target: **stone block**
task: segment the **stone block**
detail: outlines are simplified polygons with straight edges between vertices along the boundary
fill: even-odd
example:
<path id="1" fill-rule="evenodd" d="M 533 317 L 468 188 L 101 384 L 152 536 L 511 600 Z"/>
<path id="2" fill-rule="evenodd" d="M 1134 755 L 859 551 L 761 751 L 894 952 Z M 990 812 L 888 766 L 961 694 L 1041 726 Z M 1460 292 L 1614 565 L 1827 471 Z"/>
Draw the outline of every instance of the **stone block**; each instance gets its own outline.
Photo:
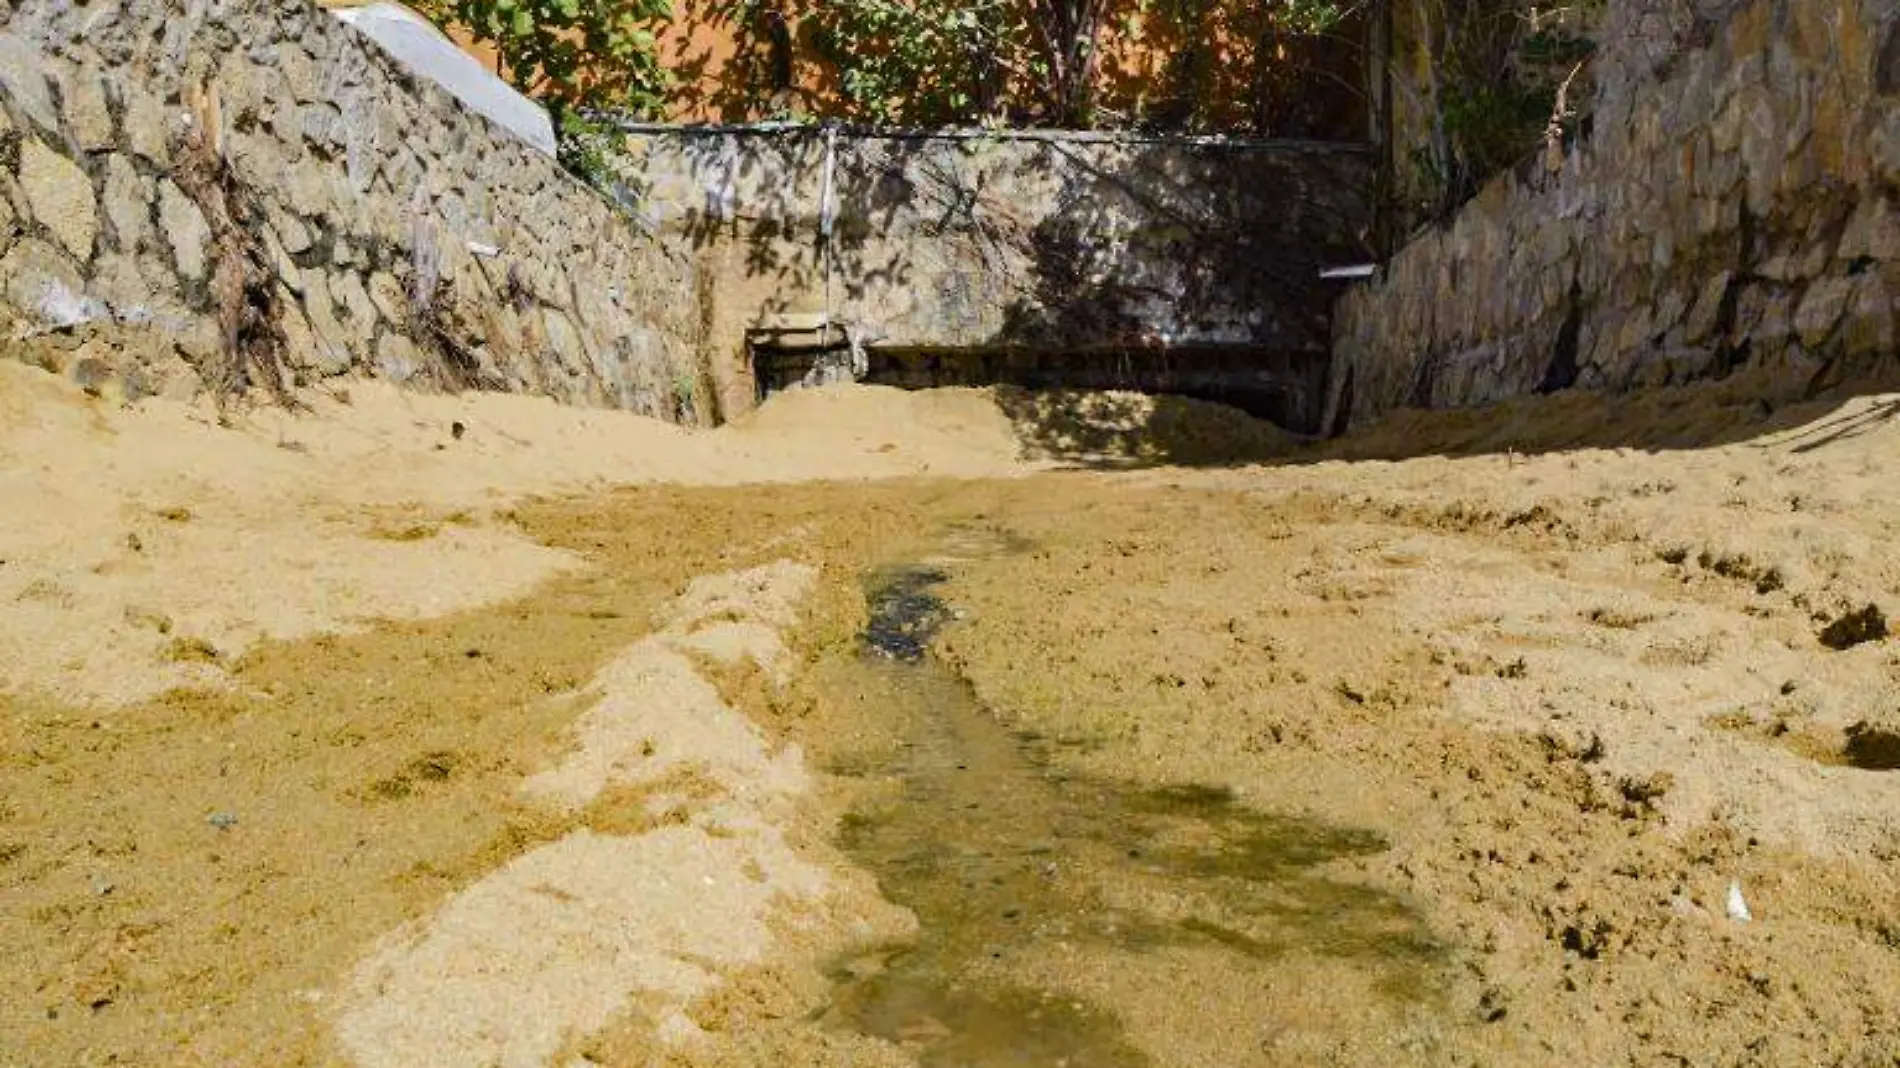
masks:
<path id="1" fill-rule="evenodd" d="M 400 142 L 390 143 L 379 142 L 375 123 L 376 103 L 367 92 L 359 92 L 347 99 L 343 111 L 344 159 L 344 182 L 338 188 L 347 191 L 349 195 L 340 199 L 345 203 L 368 192 L 386 154 L 395 151 Z"/>
<path id="2" fill-rule="evenodd" d="M 1756 343 L 1773 347 L 1783 346 L 1796 340 L 1795 315 L 1799 294 L 1795 291 L 1781 287 L 1760 286 L 1758 290 L 1761 301 L 1759 315 L 1750 332 L 1750 339 Z"/>
<path id="3" fill-rule="evenodd" d="M 52 150 L 37 138 L 28 137 L 21 144 L 19 182 L 34 217 L 51 232 L 63 247 L 81 262 L 89 261 L 98 233 L 97 205 L 91 180 L 83 169 L 67 157 Z"/>
<path id="4" fill-rule="evenodd" d="M 1653 290 L 1660 287 L 1662 291 L 1652 297 L 1654 311 L 1651 327 L 1651 336 L 1668 332 L 1681 323 L 1688 306 L 1687 300 L 1681 292 L 1669 285 L 1665 279 L 1659 278 L 1650 282 L 1649 288 Z"/>
<path id="5" fill-rule="evenodd" d="M 300 169 L 302 161 L 292 158 L 290 151 L 302 152 L 300 145 L 288 149 L 284 142 L 260 128 L 244 132 L 234 132 L 226 137 L 225 154 L 235 174 L 240 181 L 256 189 L 271 190 L 278 188 L 287 175 Z"/>
<path id="6" fill-rule="evenodd" d="M 544 315 L 547 331 L 547 345 L 565 366 L 577 368 L 586 365 L 590 357 L 587 347 L 573 321 L 565 313 L 552 309 L 547 309 Z"/>
<path id="7" fill-rule="evenodd" d="M 203 281 L 208 275 L 207 253 L 211 234 L 209 226 L 200 208 L 167 178 L 159 181 L 159 225 L 171 250 L 173 261 L 182 277 L 189 281 Z"/>
<path id="8" fill-rule="evenodd" d="M 1651 309 L 1643 306 L 1632 310 L 1619 329 L 1616 344 L 1621 353 L 1630 353 L 1649 346 L 1656 331 Z"/>
<path id="9" fill-rule="evenodd" d="M 1684 340 L 1690 344 L 1701 344 L 1712 339 L 1719 322 L 1721 306 L 1726 298 L 1732 275 L 1729 271 L 1723 271 L 1709 277 L 1703 284 L 1683 325 Z"/>
<path id="10" fill-rule="evenodd" d="M 1676 254 L 1675 234 L 1666 229 L 1659 229 L 1652 238 L 1650 243 L 1651 249 L 1648 264 L 1659 274 L 1664 273 L 1675 264 Z"/>
<path id="11" fill-rule="evenodd" d="M 67 130 L 81 149 L 87 152 L 99 152 L 115 146 L 116 132 L 103 81 L 96 74 L 83 70 L 74 70 L 62 74 L 59 78 Z"/>
<path id="12" fill-rule="evenodd" d="M 334 366 L 334 361 L 324 358 L 324 346 L 317 338 L 304 311 L 302 302 L 289 286 L 279 286 L 278 299 L 283 309 L 280 321 L 285 334 L 286 343 L 285 356 L 289 366 L 321 376 L 335 372 L 328 369 Z"/>
<path id="13" fill-rule="evenodd" d="M 87 291 L 107 305 L 118 318 L 132 321 L 149 320 L 157 317 L 158 293 L 135 256 L 125 253 L 107 253 L 99 257 L 93 268 L 93 276 Z"/>
<path id="14" fill-rule="evenodd" d="M 1743 93 L 1729 95 L 1717 111 L 1709 127 L 1710 142 L 1714 158 L 1736 155 L 1742 143 L 1743 117 L 1748 105 Z"/>
<path id="15" fill-rule="evenodd" d="M 302 271 L 284 247 L 276 232 L 272 227 L 267 226 L 263 229 L 261 237 L 267 262 L 274 275 L 292 292 L 301 298 L 303 292 Z"/>
<path id="16" fill-rule="evenodd" d="M 125 91 L 125 124 L 128 143 L 135 154 L 161 168 L 169 167 L 171 160 L 171 146 L 175 116 L 154 97 L 135 89 Z"/>
<path id="17" fill-rule="evenodd" d="M 384 333 L 377 343 L 375 368 L 377 376 L 396 383 L 404 383 L 416 378 L 425 366 L 421 353 L 410 339 L 392 331 Z"/>
<path id="18" fill-rule="evenodd" d="M 1885 261 L 1900 260 L 1900 212 L 1884 194 L 1870 193 L 1863 197 L 1843 232 L 1836 256 L 1838 260 L 1850 262 L 1863 258 Z"/>
<path id="19" fill-rule="evenodd" d="M 424 163 L 412 152 L 406 148 L 398 146 L 380 160 L 380 174 L 397 197 L 406 202 L 411 202 L 419 191 L 426 188 Z"/>
<path id="20" fill-rule="evenodd" d="M 353 271 L 337 271 L 330 276 L 329 289 L 340 307 L 342 316 L 342 325 L 357 337 L 366 340 L 374 335 L 379 319 L 377 307 L 366 291 L 360 275 Z"/>
<path id="21" fill-rule="evenodd" d="M 1795 281 L 1801 276 L 1793 255 L 1784 251 L 1769 256 L 1757 265 L 1754 273 L 1763 278 L 1783 283 Z"/>
<path id="22" fill-rule="evenodd" d="M 1714 340 L 1725 341 L 1731 347 L 1739 347 L 1750 342 L 1768 315 L 1769 307 L 1774 301 L 1765 287 L 1757 284 L 1742 284 L 1736 294 L 1735 315 L 1727 338 Z"/>
<path id="23" fill-rule="evenodd" d="M 1835 333 L 1855 292 L 1856 280 L 1852 278 L 1824 278 L 1811 284 L 1798 305 L 1793 322 L 1794 329 L 1804 348 L 1812 352 L 1822 352 L 1826 343 Z"/>
<path id="24" fill-rule="evenodd" d="M 314 60 L 301 44 L 294 40 L 284 40 L 277 44 L 277 66 L 285 86 L 297 102 L 304 103 L 320 100 L 322 96 L 322 84 Z"/>
<path id="25" fill-rule="evenodd" d="M 308 159 L 304 163 L 291 167 L 283 174 L 280 187 L 286 205 L 294 214 L 307 219 L 324 219 L 337 213 L 338 201 L 336 189 L 340 183 L 330 164 Z"/>
<path id="26" fill-rule="evenodd" d="M 1841 351 L 1851 359 L 1890 356 L 1896 352 L 1895 297 L 1880 274 L 1869 272 L 1858 277 L 1840 325 L 1839 344 Z"/>
<path id="27" fill-rule="evenodd" d="M 1797 260 L 1796 277 L 1803 280 L 1817 278 L 1827 273 L 1829 265 L 1835 256 L 1837 245 L 1823 233 L 1821 237 L 1809 244 L 1801 252 Z"/>
<path id="28" fill-rule="evenodd" d="M 105 214 L 112 227 L 114 246 L 123 252 L 134 252 L 152 241 L 152 217 L 155 188 L 151 180 L 138 173 L 125 155 L 113 154 L 105 159 L 106 175 L 103 202 Z"/>
<path id="29" fill-rule="evenodd" d="M 1805 194 L 1826 174 L 1833 177 L 1841 177 L 1838 171 L 1830 172 L 1824 170 L 1825 157 L 1811 134 L 1792 143 L 1800 146 L 1789 152 L 1783 163 L 1776 187 L 1779 194 L 1785 197 L 1796 197 Z"/>
<path id="30" fill-rule="evenodd" d="M 309 363 L 321 374 L 339 374 L 351 368 L 353 356 L 360 348 L 367 356 L 368 338 L 355 337 L 338 321 L 334 301 L 330 293 L 327 277 L 322 270 L 313 269 L 302 272 L 302 308 L 309 323 L 316 348 Z"/>
<path id="31" fill-rule="evenodd" d="M 78 265 L 60 249 L 36 238 L 29 237 L 19 240 L 0 261 L 0 296 L 29 321 L 43 327 L 64 327 L 104 318 L 107 311 L 95 301 L 85 296 L 85 284 Z"/>
<path id="32" fill-rule="evenodd" d="M 295 216 L 282 210 L 273 203 L 265 206 L 269 228 L 276 236 L 286 253 L 291 256 L 300 255 L 312 248 L 314 241 L 308 227 Z"/>
<path id="33" fill-rule="evenodd" d="M 1849 96 L 1838 78 L 1816 78 L 1817 92 L 1813 107 L 1812 126 L 1808 151 L 1815 159 L 1821 175 L 1857 181 L 1864 179 L 1868 171 L 1868 157 L 1860 137 L 1858 116 L 1851 115 Z"/>
<path id="34" fill-rule="evenodd" d="M 1771 23 L 1771 12 L 1765 4 L 1747 4 L 1738 9 L 1723 27 L 1721 43 L 1725 54 L 1737 63 L 1763 55 L 1775 31 Z"/>
<path id="35" fill-rule="evenodd" d="M 368 288 L 369 298 L 386 322 L 398 324 L 407 322 L 409 310 L 409 297 L 401 282 L 388 272 L 379 272 L 371 276 Z"/>
<path id="36" fill-rule="evenodd" d="M 264 90 L 262 73 L 250 57 L 238 52 L 230 52 L 223 56 L 216 73 L 215 82 L 227 126 L 250 126 L 254 118 L 262 113 L 268 101 L 268 95 Z"/>
<path id="37" fill-rule="evenodd" d="M 461 270 L 456 270 L 452 279 L 458 300 L 462 300 L 467 308 L 482 308 L 500 301 L 483 265 L 483 260 L 469 256 Z"/>
<path id="38" fill-rule="evenodd" d="M 12 33 L 0 32 L 0 89 L 31 121 L 47 132 L 57 131 L 60 123 L 46 75 L 47 62 L 41 49 L 33 43 Z"/>
<path id="39" fill-rule="evenodd" d="M 1740 153 L 1744 163 L 1744 181 L 1749 209 L 1759 216 L 1766 216 L 1772 209 L 1776 190 L 1783 173 L 1783 165 L 1786 158 L 1780 125 L 1773 105 L 1764 94 L 1757 98 L 1745 116 Z"/>
<path id="40" fill-rule="evenodd" d="M 299 121 L 305 141 L 327 155 L 334 155 L 345 147 L 344 125 L 341 112 L 332 102 L 320 101 L 304 105 L 299 110 Z"/>

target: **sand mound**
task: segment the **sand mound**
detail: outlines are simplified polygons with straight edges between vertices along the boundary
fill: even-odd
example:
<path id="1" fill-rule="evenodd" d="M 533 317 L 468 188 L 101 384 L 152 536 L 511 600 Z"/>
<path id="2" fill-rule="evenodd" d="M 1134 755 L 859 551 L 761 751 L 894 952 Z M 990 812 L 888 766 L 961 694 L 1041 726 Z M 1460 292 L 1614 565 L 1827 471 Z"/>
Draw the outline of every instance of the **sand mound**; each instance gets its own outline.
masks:
<path id="1" fill-rule="evenodd" d="M 787 395 L 738 427 L 698 433 L 625 413 L 564 407 L 545 399 L 500 394 L 418 395 L 371 381 L 308 396 L 308 412 L 261 409 L 238 413 L 222 427 L 212 407 L 152 397 L 129 406 L 88 395 L 68 382 L 23 364 L 0 360 L 0 498 L 25 505 L 0 512 L 0 682 L 0 691 L 33 691 L 80 703 L 123 704 L 181 685 L 218 684 L 226 665 L 258 642 L 348 629 L 363 620 L 438 616 L 519 595 L 572 562 L 519 536 L 499 513 L 523 495 L 659 482 L 700 485 L 918 476 L 1001 477 L 1026 472 L 1007 421 L 979 391 L 923 395 L 860 386 Z"/>
<path id="2" fill-rule="evenodd" d="M 1018 467 L 1022 449 L 1016 428 L 988 390 L 954 389 L 914 392 L 879 386 L 846 385 L 788 391 L 772 396 L 758 410 L 738 419 L 724 432 L 736 448 L 759 449 L 762 445 L 781 457 L 805 457 L 802 467 L 817 477 L 856 477 L 871 459 L 883 471 L 909 466 L 914 473 L 958 477 L 991 477 Z"/>
<path id="3" fill-rule="evenodd" d="M 991 392 L 999 409 L 1011 420 L 1029 455 L 1069 463 L 1116 466 L 1155 464 L 1197 465 L 1250 463 L 1286 456 L 1300 447 L 1300 439 L 1283 429 L 1225 405 L 1176 396 L 1112 391 L 1059 391 L 1033 392 L 1004 387 Z"/>
<path id="4" fill-rule="evenodd" d="M 696 797 L 658 793 L 648 803 L 655 816 L 670 809 L 685 814 L 682 823 L 630 835 L 602 835 L 584 827 L 522 855 L 453 896 L 427 920 L 395 933 L 360 965 L 337 1031 L 357 1064 L 369 1068 L 440 1064 L 551 1064 L 564 1043 L 601 1029 L 636 1005 L 663 1041 L 688 1043 L 700 1033 L 684 1010 L 733 970 L 784 950 L 773 923 L 796 911 L 807 930 L 829 907 L 856 924 L 904 924 L 902 915 L 839 891 L 831 874 L 789 845 L 783 826 L 795 816 L 788 803 L 811 786 L 796 746 L 774 753 L 752 722 L 722 700 L 687 657 L 697 635 L 737 623 L 758 628 L 770 639 L 756 654 L 768 670 L 782 652 L 778 628 L 791 626 L 816 576 L 810 568 L 784 561 L 744 572 L 701 578 L 686 592 L 662 634 L 639 641 L 599 674 L 592 687 L 597 701 L 577 726 L 578 748 L 522 787 L 533 801 L 575 812 L 610 788 L 656 790 L 696 781 Z"/>
<path id="5" fill-rule="evenodd" d="M 1285 457 L 1302 448 L 1303 438 L 1227 405 L 1177 396 L 1121 391 L 1058 390 L 1032 391 L 1008 386 L 907 391 L 887 387 L 850 385 L 782 392 L 732 426 L 735 440 L 787 442 L 796 450 L 824 446 L 839 458 L 870 451 L 896 460 L 921 457 L 935 474 L 993 476 L 998 468 L 1031 464 L 1108 466 L 1244 464 Z"/>

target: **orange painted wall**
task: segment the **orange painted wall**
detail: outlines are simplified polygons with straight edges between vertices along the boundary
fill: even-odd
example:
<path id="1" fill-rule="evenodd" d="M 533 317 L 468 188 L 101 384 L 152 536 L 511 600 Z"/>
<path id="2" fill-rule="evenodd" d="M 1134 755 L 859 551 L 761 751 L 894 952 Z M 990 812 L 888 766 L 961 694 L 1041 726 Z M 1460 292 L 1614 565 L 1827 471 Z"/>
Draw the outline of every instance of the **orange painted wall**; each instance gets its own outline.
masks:
<path id="1" fill-rule="evenodd" d="M 1276 70 L 1299 84 L 1273 86 L 1262 82 L 1254 58 L 1259 29 L 1245 20 L 1253 5 L 1236 4 L 1210 14 L 1202 26 L 1185 28 L 1185 39 L 1157 41 L 1108 29 L 1103 34 L 1097 98 L 1107 125 L 1124 124 L 1129 116 L 1142 115 L 1164 127 L 1356 140 L 1365 132 L 1364 101 L 1357 97 L 1360 27 L 1348 25 L 1334 41 L 1296 40 L 1274 43 Z M 708 0 L 675 0 L 677 18 L 663 30 L 660 41 L 666 67 L 676 78 L 667 120 L 679 122 L 744 122 L 789 113 L 816 119 L 842 114 L 835 73 L 793 22 L 786 26 L 793 47 L 791 88 L 763 105 L 767 93 L 755 83 L 766 77 L 771 65 L 767 26 L 738 27 L 707 14 Z M 450 35 L 493 69 L 495 52 L 453 29 Z"/>

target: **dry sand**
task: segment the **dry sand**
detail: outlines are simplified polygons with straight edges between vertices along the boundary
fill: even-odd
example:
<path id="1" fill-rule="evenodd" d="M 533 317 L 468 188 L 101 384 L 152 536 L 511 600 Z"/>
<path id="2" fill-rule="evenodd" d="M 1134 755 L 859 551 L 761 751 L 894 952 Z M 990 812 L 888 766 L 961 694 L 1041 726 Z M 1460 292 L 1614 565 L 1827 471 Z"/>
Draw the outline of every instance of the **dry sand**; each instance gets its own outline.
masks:
<path id="1" fill-rule="evenodd" d="M 351 1059 L 367 1068 L 441 1064 L 492 1064 L 512 1068 L 553 1063 L 569 1042 L 596 1033 L 638 1006 L 641 1022 L 673 1045 L 690 1045 L 700 1032 L 685 1009 L 720 983 L 720 974 L 788 955 L 770 924 L 815 928 L 813 917 L 840 913 L 867 931 L 880 919 L 901 934 L 904 923 L 862 886 L 838 888 L 826 869 L 800 857 L 787 840 L 786 825 L 800 821 L 794 804 L 811 786 L 797 747 L 773 754 L 762 735 L 700 676 L 689 655 L 710 648 L 727 664 L 745 660 L 769 673 L 781 672 L 784 650 L 774 626 L 789 626 L 815 575 L 808 567 L 782 563 L 694 581 L 658 636 L 642 640 L 604 669 L 588 688 L 594 703 L 577 724 L 578 748 L 523 784 L 529 799 L 567 811 L 583 810 L 608 790 L 647 791 L 646 812 L 656 818 L 692 800 L 683 824 L 607 836 L 582 827 L 516 858 L 455 895 L 426 919 L 392 935 L 359 968 L 338 1023 L 338 1037 Z M 851 945 L 844 941 L 827 947 L 833 956 Z"/>
<path id="2" fill-rule="evenodd" d="M 849 646 L 864 613 L 860 576 L 978 535 L 999 551 L 953 556 L 948 595 L 963 615 L 939 647 L 1007 726 L 1078 742 L 1053 759 L 1068 772 L 1142 784 L 1219 784 L 1259 808 L 1377 832 L 1391 847 L 1332 872 L 1409 902 L 1444 949 L 1430 996 L 1397 995 L 1321 945 L 1246 964 L 1212 944 L 1005 961 L 992 976 L 1087 1001 L 1154 1065 L 1469 1063 L 1886 1063 L 1900 1053 L 1900 786 L 1865 727 L 1900 715 L 1900 647 L 1882 634 L 1840 650 L 1820 640 L 1828 626 L 1869 603 L 1900 612 L 1899 505 L 1889 491 L 1900 400 L 1879 393 L 1764 411 L 1742 383 L 1601 403 L 1565 397 L 1484 414 L 1405 416 L 1343 443 L 1309 447 L 1225 413 L 1118 398 L 833 389 L 775 400 L 743 425 L 705 434 L 508 396 L 419 397 L 364 383 L 299 415 L 255 410 L 225 429 L 209 409 L 154 399 L 123 409 L 20 366 L 0 370 L 0 928 L 11 950 L 1 968 L 0 1063 L 902 1064 L 929 1051 L 819 1027 L 826 962 L 913 935 L 835 844 L 835 826 L 866 789 L 837 768 L 875 766 L 898 746 L 883 716 L 808 666 Z M 1739 883 L 1752 919 L 1727 915 L 1729 886 Z"/>
<path id="3" fill-rule="evenodd" d="M 312 398 L 309 413 L 251 410 L 223 429 L 210 409 L 154 398 L 128 409 L 86 397 L 41 371 L 0 361 L 0 501 L 0 602 L 11 606 L 0 631 L 0 688 L 86 702 L 120 703 L 223 677 L 219 667 L 263 638 L 297 638 L 369 620 L 441 615 L 519 595 L 577 560 L 526 540 L 493 517 L 525 493 L 577 493 L 616 484 L 663 482 L 705 485 L 902 476 L 992 477 L 1023 472 L 1007 419 L 973 390 L 930 395 L 816 393 L 771 406 L 728 434 L 697 435 L 661 423 L 512 396 L 417 396 L 375 382 Z"/>

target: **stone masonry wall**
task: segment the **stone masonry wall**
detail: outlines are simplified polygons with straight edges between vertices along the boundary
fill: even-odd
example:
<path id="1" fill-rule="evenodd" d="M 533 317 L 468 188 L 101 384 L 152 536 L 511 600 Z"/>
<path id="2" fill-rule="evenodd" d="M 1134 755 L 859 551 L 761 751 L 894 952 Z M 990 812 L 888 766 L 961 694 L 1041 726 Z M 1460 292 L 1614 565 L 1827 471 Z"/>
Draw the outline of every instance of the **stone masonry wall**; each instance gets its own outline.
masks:
<path id="1" fill-rule="evenodd" d="M 1631 57 L 1620 69 L 1639 72 L 1597 102 L 1592 133 L 1551 170 L 1544 165 L 1496 180 L 1445 229 L 1429 232 L 1398 253 L 1376 281 L 1350 292 L 1338 305 L 1327 424 L 1336 428 L 1402 406 L 1458 408 L 1562 388 L 1625 389 L 1721 375 L 1746 365 L 1775 369 L 1791 392 L 1895 354 L 1895 299 L 1900 296 L 1900 13 L 1889 0 L 1755 0 L 1718 23 L 1703 20 L 1692 43 L 1652 66 Z"/>
<path id="2" fill-rule="evenodd" d="M 668 248 L 692 258 L 706 294 L 709 347 L 720 352 L 741 348 L 746 332 L 782 313 L 830 313 L 831 322 L 850 325 L 867 344 L 889 350 L 1000 350 L 1085 353 L 1127 351 L 1134 360 L 1165 360 L 1167 348 L 1242 348 L 1322 364 L 1330 338 L 1328 314 L 1337 286 L 1318 280 L 1320 267 L 1364 261 L 1370 217 L 1371 155 L 1361 146 L 1300 143 L 1205 142 L 1033 132 L 1020 134 L 868 135 L 839 131 L 833 141 L 830 239 L 824 239 L 827 135 L 823 130 L 729 131 L 685 129 L 634 133 L 617 154 L 626 207 Z M 744 403 L 755 389 L 742 364 L 720 382 L 729 406 Z"/>
<path id="3" fill-rule="evenodd" d="M 346 373 L 546 394 L 568 402 L 621 407 L 666 418 L 703 421 L 717 414 L 707 385 L 692 272 L 553 163 L 397 66 L 371 42 L 303 0 L 0 0 L 0 345 L 35 335 L 34 357 L 87 379 L 110 378 L 130 393 L 190 389 L 220 349 L 212 225 L 180 176 L 195 95 L 216 99 L 221 151 L 244 202 L 241 236 L 267 265 L 292 373 L 303 384 Z"/>
<path id="4" fill-rule="evenodd" d="M 1585 108 L 1623 109 L 1641 101 L 1643 91 L 1685 56 L 1698 52 L 1712 41 L 1713 32 L 1749 0 L 1607 0 L 1590 31 L 1598 51 L 1585 70 L 1595 87 L 1595 100 Z"/>

